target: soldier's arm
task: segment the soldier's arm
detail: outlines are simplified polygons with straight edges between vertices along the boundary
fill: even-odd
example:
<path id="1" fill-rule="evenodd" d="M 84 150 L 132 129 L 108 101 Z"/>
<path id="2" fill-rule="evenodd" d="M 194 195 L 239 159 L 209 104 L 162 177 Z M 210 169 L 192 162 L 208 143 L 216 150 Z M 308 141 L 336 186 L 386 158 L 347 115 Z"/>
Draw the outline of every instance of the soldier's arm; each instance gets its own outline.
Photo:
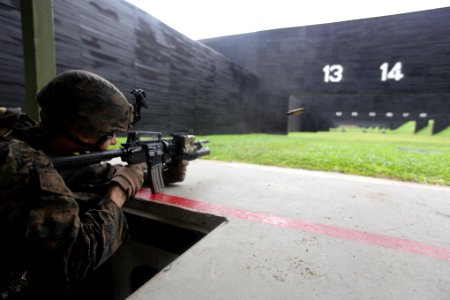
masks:
<path id="1" fill-rule="evenodd" d="M 44 154 L 40 153 L 35 158 L 36 171 L 39 179 L 39 196 L 35 200 L 31 210 L 27 234 L 27 238 L 43 257 L 51 263 L 58 265 L 68 281 L 80 279 L 97 268 L 111 256 L 128 236 L 128 229 L 124 214 L 120 208 L 120 203 L 125 201 L 119 191 L 110 194 L 99 202 L 96 206 L 79 215 L 79 208 L 72 193 L 66 185 L 63 179 Z M 47 256 L 52 253 L 51 257 Z"/>

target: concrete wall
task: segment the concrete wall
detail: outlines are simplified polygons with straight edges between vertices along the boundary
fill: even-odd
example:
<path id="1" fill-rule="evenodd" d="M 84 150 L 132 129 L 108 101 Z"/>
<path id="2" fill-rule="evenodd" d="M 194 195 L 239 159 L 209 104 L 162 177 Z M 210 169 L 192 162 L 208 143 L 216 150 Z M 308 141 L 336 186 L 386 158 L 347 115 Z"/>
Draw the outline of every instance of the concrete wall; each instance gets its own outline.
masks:
<path id="1" fill-rule="evenodd" d="M 78 1 L 54 0 L 56 55 L 58 72 L 70 69 L 85 69 L 103 76 L 118 86 L 131 100 L 135 100 L 129 92 L 134 88 L 141 88 L 146 91 L 150 109 L 145 111 L 138 129 L 168 132 L 192 130 L 197 134 L 210 133 L 251 132 L 259 131 L 258 118 L 253 117 L 259 106 L 258 91 L 258 78 L 222 55 L 198 42 L 189 39 L 141 10 L 122 0 L 82 0 Z M 0 50 L 0 105 L 24 107 L 25 102 L 20 11 L 19 0 L 0 0 L 0 42 L 3 46 Z"/>
<path id="2" fill-rule="evenodd" d="M 272 114 L 267 114 L 267 124 L 273 124 L 283 117 L 289 94 L 297 97 L 306 109 L 306 113 L 301 116 L 304 130 L 326 129 L 340 123 L 374 125 L 397 126 L 408 120 L 437 120 L 437 127 L 444 128 L 449 125 L 450 105 L 450 7 L 434 10 L 367 19 L 319 25 L 274 30 L 201 40 L 206 44 L 260 77 L 261 88 L 264 92 L 280 96 L 262 99 L 268 107 L 274 108 Z M 382 81 L 383 69 L 385 77 Z"/>

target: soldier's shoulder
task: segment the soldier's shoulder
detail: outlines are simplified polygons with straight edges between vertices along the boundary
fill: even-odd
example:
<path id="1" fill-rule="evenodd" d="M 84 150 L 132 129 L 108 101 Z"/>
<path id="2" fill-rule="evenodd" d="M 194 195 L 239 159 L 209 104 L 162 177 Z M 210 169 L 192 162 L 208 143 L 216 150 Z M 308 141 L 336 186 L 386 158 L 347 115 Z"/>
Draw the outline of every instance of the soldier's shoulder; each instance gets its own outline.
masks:
<path id="1" fill-rule="evenodd" d="M 13 158 L 22 159 L 27 157 L 32 158 L 38 155 L 38 154 L 42 152 L 34 148 L 28 143 L 24 141 L 17 139 L 9 139 L 11 140 L 6 140 L 0 141 L 0 146 L 2 149 L 3 156 L 7 150 L 7 153 L 8 157 Z"/>
<path id="2" fill-rule="evenodd" d="M 9 176 L 12 174 L 26 174 L 30 172 L 34 169 L 36 169 L 36 165 L 49 165 L 50 163 L 49 159 L 43 152 L 36 149 L 32 147 L 27 143 L 20 140 L 13 139 L 6 141 L 0 141 L 0 169 L 1 177 Z"/>

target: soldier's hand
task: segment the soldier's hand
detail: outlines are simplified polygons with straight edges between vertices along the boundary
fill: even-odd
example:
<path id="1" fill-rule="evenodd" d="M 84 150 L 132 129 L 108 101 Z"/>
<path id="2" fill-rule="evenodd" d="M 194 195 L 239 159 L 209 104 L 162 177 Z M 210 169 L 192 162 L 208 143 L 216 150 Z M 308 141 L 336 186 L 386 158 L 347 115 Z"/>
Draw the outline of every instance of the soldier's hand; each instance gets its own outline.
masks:
<path id="1" fill-rule="evenodd" d="M 163 172 L 163 179 L 165 184 L 168 184 L 182 181 L 185 179 L 188 162 L 187 160 L 182 160 L 177 163 L 173 165 L 169 165 Z"/>
<path id="2" fill-rule="evenodd" d="M 112 179 L 111 182 L 116 184 L 121 187 L 126 194 L 128 198 L 135 195 L 142 186 L 144 181 L 145 174 L 147 171 L 147 163 L 141 163 L 139 164 L 129 165 L 119 168 Z"/>

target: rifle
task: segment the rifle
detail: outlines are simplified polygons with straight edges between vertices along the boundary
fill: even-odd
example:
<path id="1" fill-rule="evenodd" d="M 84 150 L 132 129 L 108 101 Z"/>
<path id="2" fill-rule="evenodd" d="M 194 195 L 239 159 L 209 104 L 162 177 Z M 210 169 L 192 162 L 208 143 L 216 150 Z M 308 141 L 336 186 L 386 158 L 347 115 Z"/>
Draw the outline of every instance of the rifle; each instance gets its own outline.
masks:
<path id="1" fill-rule="evenodd" d="M 182 160 L 186 160 L 190 161 L 206 155 L 210 155 L 210 148 L 203 148 L 203 144 L 210 142 L 206 140 L 196 140 L 195 135 L 180 133 L 173 133 L 171 139 L 163 139 L 161 132 L 133 131 L 129 131 L 126 143 L 122 145 L 119 149 L 115 149 L 71 156 L 50 157 L 56 169 L 63 168 L 71 168 L 96 164 L 116 158 L 120 158 L 123 161 L 132 164 L 147 162 L 148 168 L 148 183 L 151 189 L 152 193 L 160 193 L 164 187 L 163 174 L 163 169 L 168 166 L 177 164 Z M 136 102 L 134 105 L 134 119 L 133 126 L 140 118 L 140 111 L 141 107 L 148 107 L 144 99 L 145 95 L 145 91 L 136 89 L 131 92 L 136 98 Z M 141 138 L 144 134 L 148 138 L 145 142 Z"/>
<path id="2" fill-rule="evenodd" d="M 164 187 L 163 174 L 163 168 L 168 165 L 172 164 L 176 164 L 182 160 L 186 160 L 190 161 L 206 155 L 210 155 L 210 149 L 202 146 L 209 141 L 205 140 L 196 140 L 194 135 L 179 133 L 172 134 L 172 139 L 162 139 L 161 133 L 156 132 L 134 131 L 128 132 L 127 142 L 118 149 L 109 150 L 71 156 L 52 157 L 51 160 L 56 168 L 71 168 L 96 164 L 116 158 L 120 158 L 121 160 L 130 164 L 135 164 L 143 162 L 147 162 L 148 168 L 148 183 L 153 193 L 160 193 Z M 140 137 L 143 134 L 152 138 L 147 141 L 142 141 Z"/>

